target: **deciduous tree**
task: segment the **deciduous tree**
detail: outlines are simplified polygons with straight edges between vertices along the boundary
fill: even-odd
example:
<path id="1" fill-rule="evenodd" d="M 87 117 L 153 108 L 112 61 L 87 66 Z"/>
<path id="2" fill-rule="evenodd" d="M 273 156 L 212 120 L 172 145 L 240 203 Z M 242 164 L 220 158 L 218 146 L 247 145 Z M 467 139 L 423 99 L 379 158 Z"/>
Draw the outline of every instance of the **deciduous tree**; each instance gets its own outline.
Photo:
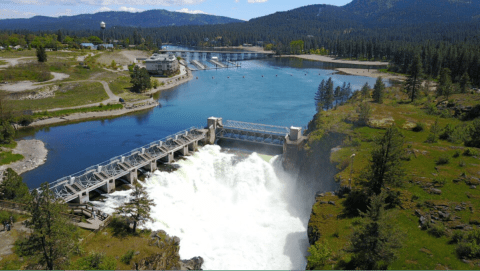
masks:
<path id="1" fill-rule="evenodd" d="M 132 87 L 133 91 L 138 92 L 143 92 L 148 89 L 151 88 L 151 84 L 150 77 L 146 68 L 140 68 L 137 66 L 135 66 L 131 74 L 131 82 L 133 86 Z"/>

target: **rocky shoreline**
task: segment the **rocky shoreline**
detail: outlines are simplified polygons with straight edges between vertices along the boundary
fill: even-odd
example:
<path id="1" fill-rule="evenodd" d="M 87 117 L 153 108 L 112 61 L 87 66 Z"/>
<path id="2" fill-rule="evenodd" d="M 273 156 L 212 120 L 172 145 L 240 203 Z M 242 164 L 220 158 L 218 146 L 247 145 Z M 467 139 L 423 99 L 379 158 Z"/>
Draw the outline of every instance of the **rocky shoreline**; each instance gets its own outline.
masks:
<path id="1" fill-rule="evenodd" d="M 45 144 L 39 140 L 34 139 L 30 140 L 21 140 L 17 142 L 17 147 L 12 150 L 12 153 L 16 154 L 20 154 L 24 156 L 23 160 L 12 163 L 5 165 L 0 166 L 0 172 L 2 172 L 8 168 L 12 168 L 16 173 L 20 174 L 34 169 L 45 163 L 48 152 L 49 151 L 45 148 Z"/>

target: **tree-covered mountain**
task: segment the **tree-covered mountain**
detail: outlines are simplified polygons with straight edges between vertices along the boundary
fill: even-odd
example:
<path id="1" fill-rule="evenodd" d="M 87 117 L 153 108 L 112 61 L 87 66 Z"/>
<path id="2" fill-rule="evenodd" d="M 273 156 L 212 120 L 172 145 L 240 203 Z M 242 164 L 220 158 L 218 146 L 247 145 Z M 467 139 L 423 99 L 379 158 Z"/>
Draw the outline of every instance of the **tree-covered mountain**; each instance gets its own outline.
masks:
<path id="1" fill-rule="evenodd" d="M 26 19 L 8 19 L 0 20 L 0 29 L 7 30 L 23 29 L 33 31 L 40 31 L 64 29 L 73 30 L 95 30 L 99 29 L 99 24 L 102 20 L 107 23 L 107 27 L 119 26 L 148 28 L 170 26 L 197 25 L 222 24 L 228 23 L 243 22 L 239 20 L 226 17 L 203 14 L 192 14 L 176 12 L 172 12 L 165 10 L 149 10 L 144 12 L 134 13 L 117 11 L 107 12 L 101 12 L 93 14 L 84 14 L 73 16 L 50 17 L 42 16 L 37 16 Z"/>

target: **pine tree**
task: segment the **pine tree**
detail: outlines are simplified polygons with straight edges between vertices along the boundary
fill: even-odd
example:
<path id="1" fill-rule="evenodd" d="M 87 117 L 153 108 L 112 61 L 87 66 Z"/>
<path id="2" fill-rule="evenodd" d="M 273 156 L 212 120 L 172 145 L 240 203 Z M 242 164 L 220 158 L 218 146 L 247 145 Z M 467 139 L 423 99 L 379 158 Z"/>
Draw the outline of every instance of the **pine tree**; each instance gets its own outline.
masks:
<path id="1" fill-rule="evenodd" d="M 451 71 L 447 68 L 443 68 L 440 73 L 439 84 L 438 82 L 437 92 L 437 96 L 445 96 L 447 100 L 452 93 L 453 91 L 453 87 L 451 77 Z"/>
<path id="2" fill-rule="evenodd" d="M 324 101 L 326 85 L 325 80 L 322 80 L 319 86 L 314 98 L 317 111 L 317 112 L 321 110 L 322 109 L 324 105 Z"/>
<path id="3" fill-rule="evenodd" d="M 374 101 L 381 104 L 382 103 L 383 103 L 384 92 L 385 86 L 382 80 L 382 77 L 378 77 L 374 86 L 373 97 Z"/>
<path id="4" fill-rule="evenodd" d="M 135 185 L 133 190 L 130 195 L 132 197 L 130 201 L 121 206 L 116 209 L 117 212 L 126 216 L 133 220 L 134 224 L 133 228 L 133 232 L 137 231 L 136 230 L 137 224 L 141 224 L 147 221 L 152 219 L 150 215 L 151 207 L 155 206 L 153 200 L 149 199 L 148 195 L 145 188 L 143 187 L 137 182 Z"/>
<path id="5" fill-rule="evenodd" d="M 341 95 L 341 88 L 342 87 L 338 86 L 335 88 L 334 95 L 335 104 L 336 106 L 340 103 L 342 98 Z"/>
<path id="6" fill-rule="evenodd" d="M 27 222 L 27 226 L 32 230 L 30 236 L 19 244 L 20 254 L 36 260 L 41 264 L 45 264 L 48 270 L 60 269 L 64 269 L 69 254 L 77 245 L 79 235 L 76 227 L 65 214 L 67 211 L 67 207 L 60 199 L 56 198 L 48 183 L 43 183 L 39 191 L 35 190 L 32 192 L 32 196 L 27 207 L 27 209 L 31 215 L 31 219 Z"/>
<path id="7" fill-rule="evenodd" d="M 361 92 L 363 100 L 365 100 L 368 96 L 369 98 L 370 92 L 370 87 L 367 81 L 363 87 L 362 86 Z"/>
<path id="8" fill-rule="evenodd" d="M 472 125 L 469 130 L 469 140 L 465 141 L 465 145 L 469 147 L 473 147 L 480 148 L 480 119 L 478 118 L 472 122 Z"/>
<path id="9" fill-rule="evenodd" d="M 427 138 L 426 142 L 429 143 L 435 143 L 437 142 L 439 137 L 440 129 L 438 122 L 438 117 L 435 121 L 435 123 L 431 126 L 430 130 L 430 134 L 429 135 Z"/>
<path id="10" fill-rule="evenodd" d="M 332 78 L 331 77 L 327 80 L 326 85 L 325 98 L 324 98 L 326 110 L 327 110 L 333 107 L 334 97 L 334 86 Z"/>
<path id="11" fill-rule="evenodd" d="M 349 83 L 345 86 L 345 81 L 344 83 L 345 88 L 344 86 L 343 88 L 342 86 L 342 103 L 344 103 L 351 97 L 352 93 L 351 84 Z"/>
<path id="12" fill-rule="evenodd" d="M 416 97 L 421 85 L 421 80 L 420 78 L 422 74 L 422 62 L 419 54 L 416 54 L 412 62 L 409 67 L 408 72 L 408 77 L 406 83 L 406 89 L 410 96 L 411 101 L 413 102 Z"/>
<path id="13" fill-rule="evenodd" d="M 47 60 L 47 55 L 44 47 L 39 45 L 39 47 L 38 45 L 36 49 L 36 53 L 38 61 L 39 62 L 46 62 Z"/>
<path id="14" fill-rule="evenodd" d="M 467 72 L 465 72 L 462 76 L 460 80 L 460 91 L 461 93 L 465 93 L 468 91 L 466 90 L 470 88 L 470 78 Z"/>
<path id="15" fill-rule="evenodd" d="M 357 269 L 372 270 L 386 270 L 389 264 L 396 259 L 397 250 L 402 247 L 401 242 L 403 234 L 398 232 L 391 220 L 385 214 L 385 203 L 386 194 L 383 192 L 371 197 L 370 204 L 366 213 L 362 213 L 363 218 L 360 227 L 355 229 L 350 239 L 351 245 L 348 251 L 353 253 L 352 262 Z"/>
<path id="16" fill-rule="evenodd" d="M 403 154 L 403 145 L 404 143 L 403 136 L 397 127 L 393 126 L 386 130 L 385 134 L 381 138 L 377 139 L 375 147 L 371 154 L 370 164 L 362 174 L 362 179 L 366 181 L 369 188 L 374 194 L 379 195 L 385 185 L 388 184 L 398 185 L 401 181 L 404 174 L 401 165 L 401 158 Z"/>

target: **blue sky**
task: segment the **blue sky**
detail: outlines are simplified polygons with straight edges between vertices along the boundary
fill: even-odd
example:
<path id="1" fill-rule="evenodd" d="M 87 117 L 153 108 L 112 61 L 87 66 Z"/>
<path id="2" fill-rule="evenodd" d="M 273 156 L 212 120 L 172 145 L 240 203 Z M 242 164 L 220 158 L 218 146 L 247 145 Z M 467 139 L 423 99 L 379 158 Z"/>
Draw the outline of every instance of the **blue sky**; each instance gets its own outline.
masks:
<path id="1" fill-rule="evenodd" d="M 154 9 L 165 9 L 171 11 L 175 11 L 191 13 L 204 13 L 235 18 L 245 20 L 266 15 L 280 11 L 284 11 L 307 5 L 316 4 L 329 4 L 342 6 L 352 1 L 350 0 L 242 0 L 0 0 L 0 19 L 15 18 L 27 18 L 39 15 L 56 17 L 61 16 L 68 16 L 87 13 L 96 13 L 102 11 L 125 11 L 136 12 Z"/>

